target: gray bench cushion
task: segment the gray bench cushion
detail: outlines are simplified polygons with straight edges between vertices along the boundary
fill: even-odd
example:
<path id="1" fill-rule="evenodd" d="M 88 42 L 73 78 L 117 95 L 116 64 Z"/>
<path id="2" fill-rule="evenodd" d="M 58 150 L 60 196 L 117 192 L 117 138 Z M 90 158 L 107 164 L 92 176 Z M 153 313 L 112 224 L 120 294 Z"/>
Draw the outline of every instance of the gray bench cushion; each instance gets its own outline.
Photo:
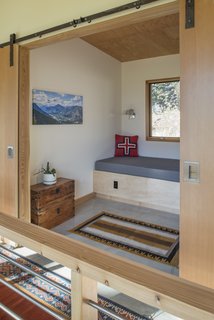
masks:
<path id="1" fill-rule="evenodd" d="M 95 170 L 111 172 L 115 173 L 126 174 L 135 176 L 139 176 L 157 179 L 179 182 L 179 160 L 171 159 L 158 158 L 146 157 L 113 157 L 111 158 L 103 159 L 95 162 Z"/>

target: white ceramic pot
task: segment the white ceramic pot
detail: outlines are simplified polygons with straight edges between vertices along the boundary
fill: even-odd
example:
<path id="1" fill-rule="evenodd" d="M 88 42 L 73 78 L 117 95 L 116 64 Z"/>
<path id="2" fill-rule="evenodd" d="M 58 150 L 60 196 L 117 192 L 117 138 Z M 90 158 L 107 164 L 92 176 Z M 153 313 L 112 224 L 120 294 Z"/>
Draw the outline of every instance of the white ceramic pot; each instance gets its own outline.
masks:
<path id="1" fill-rule="evenodd" d="M 43 184 L 47 185 L 51 185 L 56 183 L 56 174 L 43 174 Z"/>

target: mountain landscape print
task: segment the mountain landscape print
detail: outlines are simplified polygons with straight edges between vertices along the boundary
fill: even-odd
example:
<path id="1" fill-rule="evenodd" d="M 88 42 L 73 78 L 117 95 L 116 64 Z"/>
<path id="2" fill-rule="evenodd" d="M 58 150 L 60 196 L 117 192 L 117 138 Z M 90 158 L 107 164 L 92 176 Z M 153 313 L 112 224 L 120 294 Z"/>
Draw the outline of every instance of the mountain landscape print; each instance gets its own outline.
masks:
<path id="1" fill-rule="evenodd" d="M 44 90 L 32 89 L 32 110 L 33 124 L 41 125 L 52 124 L 83 124 L 83 96 L 70 94 L 58 93 Z"/>

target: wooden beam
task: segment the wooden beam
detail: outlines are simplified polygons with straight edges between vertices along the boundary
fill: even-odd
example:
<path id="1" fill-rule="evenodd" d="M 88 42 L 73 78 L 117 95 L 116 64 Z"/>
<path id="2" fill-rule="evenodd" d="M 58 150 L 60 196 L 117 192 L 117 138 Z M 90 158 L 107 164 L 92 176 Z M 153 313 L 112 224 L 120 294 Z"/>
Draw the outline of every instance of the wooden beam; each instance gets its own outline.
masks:
<path id="1" fill-rule="evenodd" d="M 13 45 L 13 53 L 14 65 L 10 67 L 10 47 L 2 48 L 0 50 L 0 122 L 0 210 L 5 213 L 18 217 L 18 79 L 19 57 L 18 45 Z M 10 157 L 8 154 L 8 147 L 11 151 Z"/>
<path id="2" fill-rule="evenodd" d="M 93 320 L 98 318 L 98 315 L 97 310 L 91 307 L 83 301 L 86 299 L 90 299 L 95 302 L 97 302 L 97 281 L 93 280 L 81 275 L 80 272 L 78 272 L 72 271 L 72 320 L 82 320 L 86 319 L 89 320 Z"/>
<path id="3" fill-rule="evenodd" d="M 18 119 L 19 125 L 19 218 L 26 221 L 30 222 L 31 217 L 30 202 L 30 143 L 29 120 L 29 95 L 30 91 L 29 86 L 30 82 L 29 75 L 30 71 L 29 68 L 29 49 L 20 46 L 19 51 L 19 121 Z"/>
<path id="4" fill-rule="evenodd" d="M 33 250 L 47 257 L 81 273 L 81 275 L 100 282 L 118 290 L 143 302 L 151 305 L 188 320 L 199 320 L 204 319 L 209 320 L 214 319 L 214 306 L 213 302 L 214 294 L 214 290 L 206 288 L 174 276 L 143 265 L 88 245 L 76 240 L 60 235 L 48 230 L 0 213 L 0 235 L 4 236 Z"/>

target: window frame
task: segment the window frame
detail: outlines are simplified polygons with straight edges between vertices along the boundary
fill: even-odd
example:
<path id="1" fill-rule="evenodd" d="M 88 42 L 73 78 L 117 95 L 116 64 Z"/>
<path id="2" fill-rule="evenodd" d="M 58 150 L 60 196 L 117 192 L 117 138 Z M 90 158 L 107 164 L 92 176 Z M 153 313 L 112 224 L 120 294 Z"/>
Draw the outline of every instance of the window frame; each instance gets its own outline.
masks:
<path id="1" fill-rule="evenodd" d="M 179 81 L 180 83 L 180 77 L 172 77 L 170 78 L 166 78 L 150 80 L 147 80 L 145 84 L 146 86 L 146 91 L 145 89 L 146 97 L 146 104 L 145 102 L 146 109 L 145 107 L 146 114 L 146 118 L 145 116 L 146 122 L 146 140 L 149 141 L 154 141 L 173 142 L 180 142 L 180 137 L 164 137 L 152 136 L 152 119 L 151 92 L 151 84 L 158 83 L 170 82 Z"/>

